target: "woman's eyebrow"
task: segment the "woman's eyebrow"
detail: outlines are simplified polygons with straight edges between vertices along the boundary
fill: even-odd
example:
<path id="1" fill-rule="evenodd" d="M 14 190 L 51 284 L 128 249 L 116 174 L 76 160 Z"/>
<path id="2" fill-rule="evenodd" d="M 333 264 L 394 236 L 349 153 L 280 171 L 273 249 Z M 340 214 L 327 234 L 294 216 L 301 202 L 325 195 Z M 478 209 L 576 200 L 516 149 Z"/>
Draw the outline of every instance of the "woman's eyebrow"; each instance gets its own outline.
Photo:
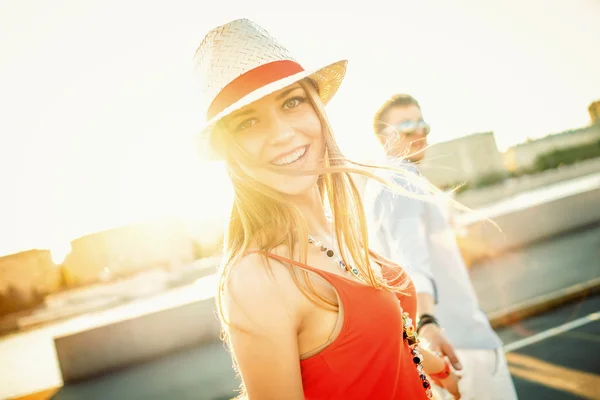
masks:
<path id="1" fill-rule="evenodd" d="M 276 97 L 277 101 L 278 100 L 286 96 L 290 93 L 298 89 L 302 89 L 301 88 L 300 86 L 296 86 L 285 90 L 278 95 Z"/>

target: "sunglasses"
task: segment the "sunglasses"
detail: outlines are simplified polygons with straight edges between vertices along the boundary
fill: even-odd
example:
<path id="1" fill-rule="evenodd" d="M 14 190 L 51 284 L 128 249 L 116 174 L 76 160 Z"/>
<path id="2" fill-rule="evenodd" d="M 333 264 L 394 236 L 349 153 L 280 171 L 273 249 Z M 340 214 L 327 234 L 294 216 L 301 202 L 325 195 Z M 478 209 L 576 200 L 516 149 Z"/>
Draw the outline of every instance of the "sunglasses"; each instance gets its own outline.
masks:
<path id="1" fill-rule="evenodd" d="M 390 125 L 385 128 L 380 134 L 386 136 L 390 136 L 401 135 L 410 136 L 417 133 L 420 129 L 424 135 L 428 135 L 430 132 L 430 125 L 423 120 L 418 121 L 407 121 L 394 125 Z"/>

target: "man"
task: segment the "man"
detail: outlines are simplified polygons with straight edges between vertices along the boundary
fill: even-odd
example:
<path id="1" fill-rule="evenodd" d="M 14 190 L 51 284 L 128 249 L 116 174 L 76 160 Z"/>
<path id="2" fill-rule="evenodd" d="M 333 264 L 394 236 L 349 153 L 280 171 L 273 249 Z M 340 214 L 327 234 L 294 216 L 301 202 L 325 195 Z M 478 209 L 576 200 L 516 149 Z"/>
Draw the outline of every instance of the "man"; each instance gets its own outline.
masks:
<path id="1" fill-rule="evenodd" d="M 410 95 L 396 95 L 384 103 L 374 117 L 374 130 L 384 148 L 387 158 L 384 164 L 398 167 L 407 174 L 394 174 L 388 177 L 415 197 L 399 194 L 370 179 L 364 189 L 366 213 L 370 223 L 370 244 L 373 249 L 403 266 L 411 277 L 416 287 L 419 319 L 418 328 L 419 336 L 430 345 L 431 349 L 445 355 L 456 369 L 461 370 L 463 377 L 459 383 L 461 399 L 497 399 L 508 400 L 517 398 L 513 383 L 508 369 L 501 341 L 492 329 L 486 316 L 480 309 L 463 260 L 443 207 L 437 197 L 429 194 L 422 183 L 425 178 L 420 176 L 417 165 L 423 158 L 430 127 L 424 120 L 419 103 Z"/>

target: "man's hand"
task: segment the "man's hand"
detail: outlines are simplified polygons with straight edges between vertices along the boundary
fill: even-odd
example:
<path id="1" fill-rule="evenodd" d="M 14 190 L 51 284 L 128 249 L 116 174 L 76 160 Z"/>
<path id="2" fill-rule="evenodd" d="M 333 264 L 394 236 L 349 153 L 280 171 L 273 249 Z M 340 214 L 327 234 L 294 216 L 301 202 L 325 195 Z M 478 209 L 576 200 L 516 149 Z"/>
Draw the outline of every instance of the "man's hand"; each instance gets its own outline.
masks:
<path id="1" fill-rule="evenodd" d="M 435 324 L 431 323 L 423 326 L 419 331 L 419 336 L 427 345 L 430 350 L 437 353 L 440 353 L 442 357 L 448 357 L 449 360 L 454 369 L 461 371 L 462 367 L 452 345 L 448 341 L 443 334 L 442 329 Z"/>

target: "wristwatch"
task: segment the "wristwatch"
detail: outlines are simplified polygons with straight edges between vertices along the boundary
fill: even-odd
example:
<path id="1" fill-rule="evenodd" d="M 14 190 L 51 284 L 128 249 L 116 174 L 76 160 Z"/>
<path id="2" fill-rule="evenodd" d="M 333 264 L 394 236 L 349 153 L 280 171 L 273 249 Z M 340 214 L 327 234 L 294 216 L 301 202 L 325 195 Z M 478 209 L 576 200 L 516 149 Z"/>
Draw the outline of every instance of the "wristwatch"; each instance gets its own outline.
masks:
<path id="1" fill-rule="evenodd" d="M 418 334 L 422 327 L 428 324 L 434 324 L 439 327 L 440 326 L 439 322 L 436 317 L 430 314 L 425 313 L 421 315 L 418 319 L 417 326 L 417 332 Z"/>

